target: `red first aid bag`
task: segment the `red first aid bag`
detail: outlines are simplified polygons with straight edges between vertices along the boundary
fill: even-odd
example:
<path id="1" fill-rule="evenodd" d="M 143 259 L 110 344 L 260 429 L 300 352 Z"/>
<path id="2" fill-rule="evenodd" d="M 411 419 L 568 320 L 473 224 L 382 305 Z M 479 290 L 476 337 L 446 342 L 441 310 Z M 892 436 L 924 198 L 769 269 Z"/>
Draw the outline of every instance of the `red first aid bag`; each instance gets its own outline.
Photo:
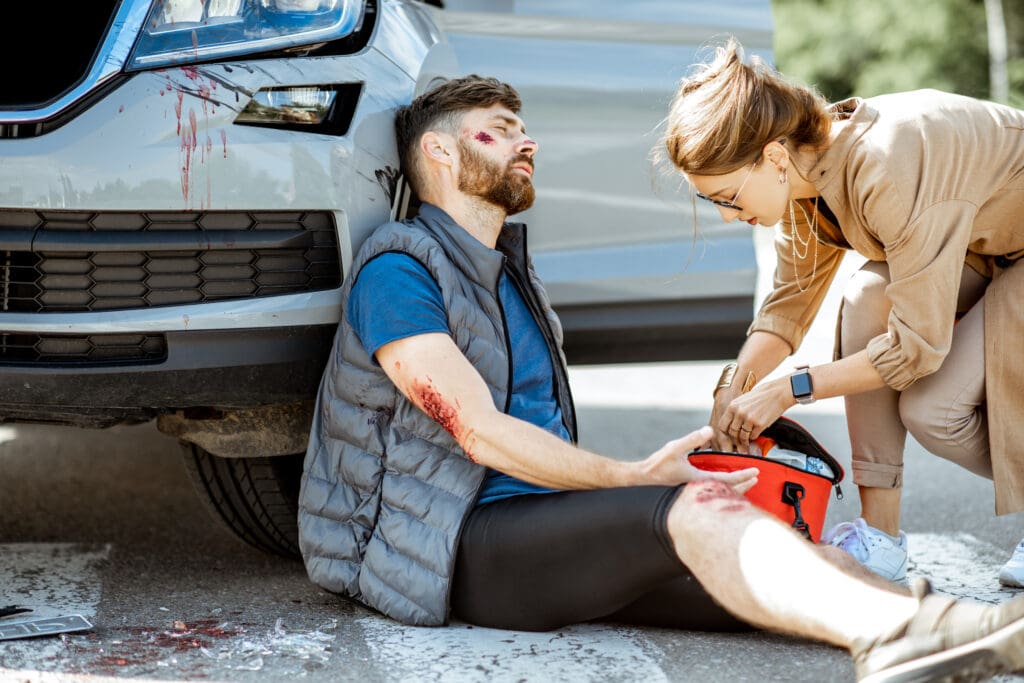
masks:
<path id="1" fill-rule="evenodd" d="M 803 426 L 789 418 L 781 417 L 761 434 L 780 448 L 817 459 L 832 471 L 829 477 L 818 465 L 801 467 L 771 458 L 771 451 L 767 452 L 768 457 L 710 450 L 699 450 L 689 454 L 690 463 L 701 469 L 720 472 L 732 471 L 755 467 L 759 469 L 758 482 L 744 494 L 754 504 L 781 519 L 815 543 L 820 539 L 833 486 L 838 500 L 844 496 L 839 485 L 845 474 L 843 468 Z"/>

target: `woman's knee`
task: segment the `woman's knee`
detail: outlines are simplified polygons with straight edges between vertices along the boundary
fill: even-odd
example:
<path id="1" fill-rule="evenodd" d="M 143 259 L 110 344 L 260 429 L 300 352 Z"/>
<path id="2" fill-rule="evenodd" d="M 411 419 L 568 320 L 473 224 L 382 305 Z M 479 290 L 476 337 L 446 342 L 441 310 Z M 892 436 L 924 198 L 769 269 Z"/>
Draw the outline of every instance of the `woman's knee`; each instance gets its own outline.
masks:
<path id="1" fill-rule="evenodd" d="M 885 291 L 890 281 L 888 264 L 882 262 L 868 262 L 849 279 L 843 294 L 844 317 L 856 322 L 864 322 L 880 319 L 885 323 L 891 306 Z"/>
<path id="2" fill-rule="evenodd" d="M 841 333 L 842 337 L 842 353 L 844 357 L 862 350 L 870 339 L 886 331 L 891 303 L 886 295 L 886 289 L 890 281 L 887 263 L 869 262 L 850 278 L 843 292 Z"/>
<path id="3" fill-rule="evenodd" d="M 916 440 L 927 448 L 929 444 L 933 444 L 948 439 L 947 411 L 940 405 L 930 393 L 924 390 L 923 383 L 919 382 L 901 393 L 899 401 L 899 412 L 901 421 L 908 431 Z"/>
<path id="4" fill-rule="evenodd" d="M 969 409 L 951 404 L 927 391 L 927 387 L 916 384 L 901 394 L 899 405 L 900 417 L 908 432 L 930 453 L 951 461 L 981 476 L 991 478 L 991 462 L 988 456 L 987 437 L 984 414 L 975 409 Z"/>

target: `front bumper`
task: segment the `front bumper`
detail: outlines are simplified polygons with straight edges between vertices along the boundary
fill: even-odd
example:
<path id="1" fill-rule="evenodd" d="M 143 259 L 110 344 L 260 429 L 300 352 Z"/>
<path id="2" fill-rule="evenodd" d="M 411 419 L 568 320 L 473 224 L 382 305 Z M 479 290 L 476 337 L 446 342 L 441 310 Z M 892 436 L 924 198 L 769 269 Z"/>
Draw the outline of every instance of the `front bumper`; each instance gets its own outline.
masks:
<path id="1" fill-rule="evenodd" d="M 166 334 L 166 360 L 153 364 L 85 366 L 77 367 L 42 365 L 30 367 L 0 366 L 0 422 L 40 422 L 102 427 L 128 421 L 144 421 L 177 409 L 200 408 L 247 408 L 264 405 L 282 405 L 311 400 L 315 395 L 331 347 L 336 325 L 324 325 L 221 331 L 170 332 Z"/>

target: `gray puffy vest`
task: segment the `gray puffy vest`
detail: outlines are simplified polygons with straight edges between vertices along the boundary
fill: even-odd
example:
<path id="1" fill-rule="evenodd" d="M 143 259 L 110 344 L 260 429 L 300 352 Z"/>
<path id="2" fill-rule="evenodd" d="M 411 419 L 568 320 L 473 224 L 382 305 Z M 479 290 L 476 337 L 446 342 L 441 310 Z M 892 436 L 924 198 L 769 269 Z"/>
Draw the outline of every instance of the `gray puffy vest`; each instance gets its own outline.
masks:
<path id="1" fill-rule="evenodd" d="M 454 438 L 403 396 L 363 348 L 347 319 L 347 301 L 356 276 L 365 263 L 385 252 L 403 252 L 422 263 L 440 286 L 453 340 L 485 380 L 498 410 L 509 411 L 512 368 L 508 333 L 498 293 L 498 281 L 505 262 L 546 338 L 555 371 L 554 385 L 567 429 L 576 440 L 575 416 L 562 349 L 562 330 L 526 252 L 525 225 L 505 223 L 495 251 L 482 244 L 438 208 L 424 204 L 416 219 L 382 225 L 362 244 L 342 289 L 344 306 L 335 342 L 321 383 L 305 461 L 299 508 L 299 545 L 311 580 L 325 589 L 352 597 L 405 624 L 439 625 L 447 622 L 451 578 L 461 527 L 474 504 L 487 470 L 469 460 Z"/>

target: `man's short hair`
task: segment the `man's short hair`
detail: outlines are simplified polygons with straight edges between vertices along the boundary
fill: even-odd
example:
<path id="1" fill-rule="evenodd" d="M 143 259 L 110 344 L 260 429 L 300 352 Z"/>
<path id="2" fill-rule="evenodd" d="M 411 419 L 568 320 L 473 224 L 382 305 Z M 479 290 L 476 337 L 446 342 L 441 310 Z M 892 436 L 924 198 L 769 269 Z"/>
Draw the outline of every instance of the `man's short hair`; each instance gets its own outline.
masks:
<path id="1" fill-rule="evenodd" d="M 398 109 L 395 118 L 396 137 L 401 170 L 414 189 L 418 191 L 423 185 L 417 164 L 419 139 L 428 131 L 439 130 L 456 135 L 462 113 L 478 108 L 487 108 L 497 104 L 503 105 L 515 114 L 521 110 L 521 98 L 513 87 L 494 78 L 473 74 L 447 81 L 418 96 L 409 104 Z"/>

